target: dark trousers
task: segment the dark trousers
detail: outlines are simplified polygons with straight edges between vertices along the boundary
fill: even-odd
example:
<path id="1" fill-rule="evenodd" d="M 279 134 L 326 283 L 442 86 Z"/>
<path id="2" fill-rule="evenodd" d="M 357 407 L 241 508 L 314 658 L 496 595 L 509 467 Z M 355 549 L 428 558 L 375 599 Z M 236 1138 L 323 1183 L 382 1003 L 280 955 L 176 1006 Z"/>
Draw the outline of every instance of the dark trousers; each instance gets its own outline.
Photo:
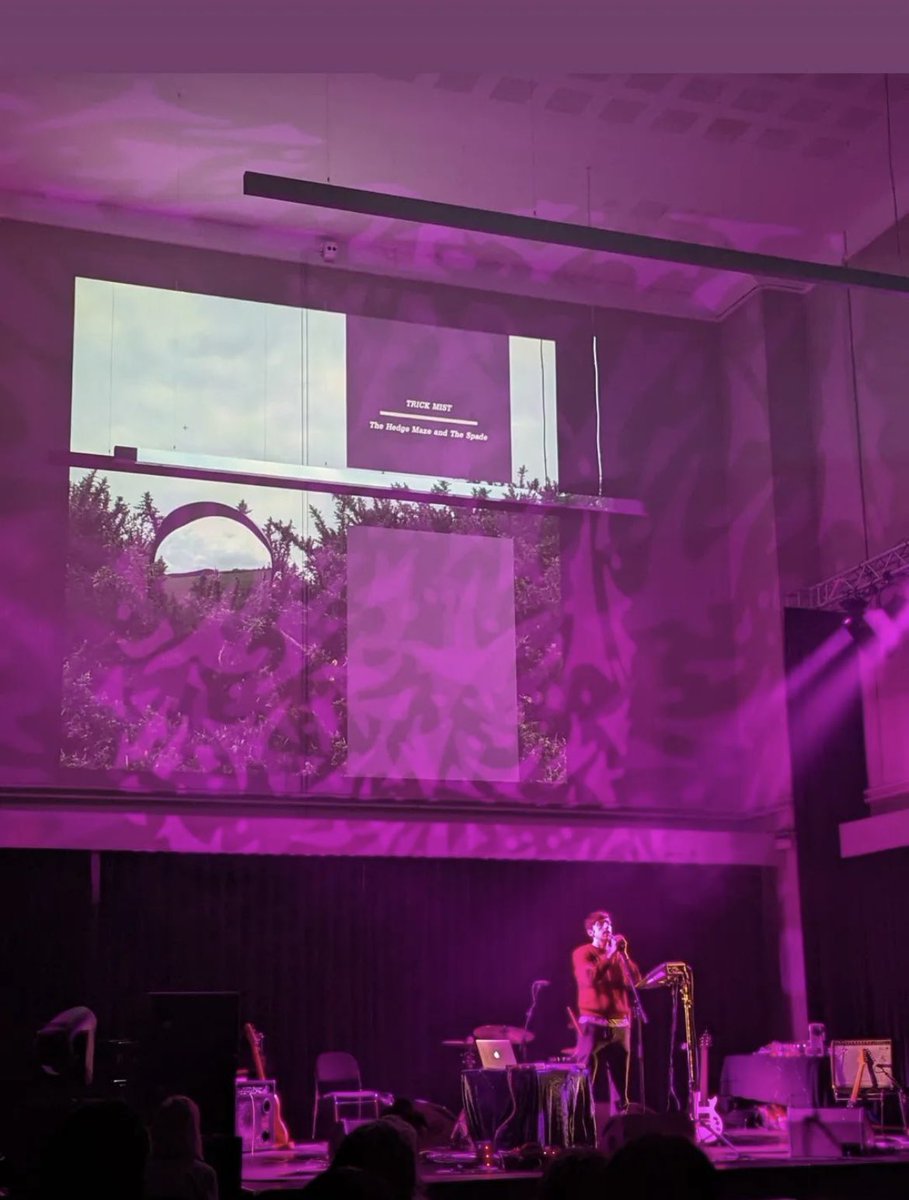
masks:
<path id="1" fill-rule="evenodd" d="M 616 1097 L 616 1111 L 623 1111 L 628 1108 L 629 1099 L 628 1094 L 630 1067 L 630 1026 L 619 1027 L 599 1025 L 585 1020 L 583 1016 L 579 1019 L 580 1030 L 573 1058 L 587 1067 L 590 1073 L 592 1092 L 603 1101 L 608 1098 L 610 1081 Z M 604 1088 L 596 1088 L 596 1082 L 599 1074 Z M 601 1073 L 601 1065 L 606 1069 Z"/>

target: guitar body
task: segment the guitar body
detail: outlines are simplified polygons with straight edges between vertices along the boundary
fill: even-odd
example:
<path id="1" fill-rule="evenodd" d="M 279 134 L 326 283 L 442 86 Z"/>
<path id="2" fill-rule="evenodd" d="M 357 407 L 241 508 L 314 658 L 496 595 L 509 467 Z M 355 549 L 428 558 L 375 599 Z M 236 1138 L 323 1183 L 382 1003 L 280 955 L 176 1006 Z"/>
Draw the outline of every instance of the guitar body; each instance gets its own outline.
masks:
<path id="1" fill-rule="evenodd" d="M 695 1093 L 695 1099 L 693 1105 L 696 1141 L 709 1144 L 718 1139 L 724 1133 L 724 1125 L 722 1117 L 717 1111 L 717 1097 L 708 1097 L 703 1104 L 699 1093 Z"/>
<path id="2" fill-rule="evenodd" d="M 281 1112 L 280 1097 L 275 1093 L 275 1139 L 274 1143 L 275 1147 L 280 1149 L 287 1148 L 291 1148 L 294 1144 L 287 1126 L 282 1117 Z"/>
<path id="3" fill-rule="evenodd" d="M 247 1022 L 244 1026 L 244 1031 L 250 1046 L 256 1077 L 261 1080 L 268 1078 L 262 1046 L 264 1041 L 264 1035 L 255 1029 L 251 1023 Z M 274 1147 L 279 1149 L 293 1147 L 294 1144 L 287 1126 L 281 1114 L 280 1098 L 276 1091 L 274 1098 L 275 1110 L 275 1130 Z"/>

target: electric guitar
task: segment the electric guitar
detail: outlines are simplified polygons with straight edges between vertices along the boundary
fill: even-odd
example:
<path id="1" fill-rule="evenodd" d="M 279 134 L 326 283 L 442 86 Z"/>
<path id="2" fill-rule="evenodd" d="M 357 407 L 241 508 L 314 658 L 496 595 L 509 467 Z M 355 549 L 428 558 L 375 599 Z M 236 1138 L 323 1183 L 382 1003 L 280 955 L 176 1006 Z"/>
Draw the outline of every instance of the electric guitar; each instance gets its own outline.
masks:
<path id="1" fill-rule="evenodd" d="M 264 1035 L 256 1030 L 252 1024 L 248 1022 L 244 1024 L 244 1032 L 249 1043 L 257 1079 L 263 1080 L 268 1078 L 263 1049 Z M 273 1144 L 275 1148 L 286 1148 L 294 1146 L 288 1129 L 281 1115 L 280 1100 L 276 1092 L 274 1097 L 275 1111 L 275 1136 Z"/>
<path id="2" fill-rule="evenodd" d="M 710 1143 L 715 1141 L 723 1134 L 724 1126 L 722 1117 L 716 1110 L 718 1096 L 708 1097 L 709 1083 L 708 1067 L 709 1059 L 709 1052 L 713 1039 L 709 1032 L 705 1031 L 698 1040 L 699 1065 L 698 1072 L 698 1087 L 691 1095 L 691 1117 L 695 1127 L 695 1135 L 698 1142 Z"/>
<path id="3" fill-rule="evenodd" d="M 870 1085 L 874 1088 L 876 1082 L 874 1072 L 875 1065 L 873 1057 L 867 1047 L 863 1047 L 860 1051 L 858 1058 L 858 1064 L 847 1106 L 853 1108 L 859 1105 L 859 1097 L 864 1071 L 867 1066 L 869 1074 Z"/>

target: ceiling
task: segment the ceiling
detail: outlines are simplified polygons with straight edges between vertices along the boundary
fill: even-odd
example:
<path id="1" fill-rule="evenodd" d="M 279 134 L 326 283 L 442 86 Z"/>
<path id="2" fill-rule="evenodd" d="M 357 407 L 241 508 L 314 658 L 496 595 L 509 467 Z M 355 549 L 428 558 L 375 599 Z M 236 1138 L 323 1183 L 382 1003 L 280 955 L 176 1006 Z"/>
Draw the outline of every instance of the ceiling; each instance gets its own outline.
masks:
<path id="1" fill-rule="evenodd" d="M 576 74 L 543 78 L 450 72 L 413 74 L 79 74 L 0 76 L 0 215 L 315 262 L 325 238 L 339 241 L 338 266 L 563 299 L 709 317 L 719 315 L 755 285 L 752 279 L 695 268 L 443 230 L 244 197 L 242 172 L 253 170 L 614 229 L 837 263 L 883 235 L 909 186 L 909 77 L 872 75 Z"/>

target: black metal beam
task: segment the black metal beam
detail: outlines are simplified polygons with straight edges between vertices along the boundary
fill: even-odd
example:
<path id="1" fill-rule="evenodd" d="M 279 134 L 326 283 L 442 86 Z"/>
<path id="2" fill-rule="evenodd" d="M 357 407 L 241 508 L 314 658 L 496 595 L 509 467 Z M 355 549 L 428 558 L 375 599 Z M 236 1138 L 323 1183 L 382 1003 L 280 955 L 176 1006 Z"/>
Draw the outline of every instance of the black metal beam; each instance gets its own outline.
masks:
<path id="1" fill-rule="evenodd" d="M 399 196 L 250 171 L 244 173 L 244 194 L 310 206 L 456 229 L 495 236 L 568 246 L 591 251 L 664 261 L 775 279 L 859 287 L 905 293 L 909 292 L 909 277 L 849 267 L 629 233 L 502 212 Z"/>
<path id="2" fill-rule="evenodd" d="M 277 489 L 400 501 L 470 509 L 484 509 L 511 512 L 536 512 L 545 515 L 560 515 L 572 510 L 594 512 L 603 514 L 641 516 L 646 515 L 643 503 L 637 499 L 568 493 L 560 493 L 554 498 L 475 496 L 411 489 L 404 485 L 385 485 L 351 484 L 336 480 L 318 480 L 302 476 L 298 478 L 262 473 L 160 463 L 139 457 L 135 448 L 122 447 L 117 455 L 104 455 L 74 451 L 51 453 L 51 463 L 73 468 L 184 479 Z"/>

